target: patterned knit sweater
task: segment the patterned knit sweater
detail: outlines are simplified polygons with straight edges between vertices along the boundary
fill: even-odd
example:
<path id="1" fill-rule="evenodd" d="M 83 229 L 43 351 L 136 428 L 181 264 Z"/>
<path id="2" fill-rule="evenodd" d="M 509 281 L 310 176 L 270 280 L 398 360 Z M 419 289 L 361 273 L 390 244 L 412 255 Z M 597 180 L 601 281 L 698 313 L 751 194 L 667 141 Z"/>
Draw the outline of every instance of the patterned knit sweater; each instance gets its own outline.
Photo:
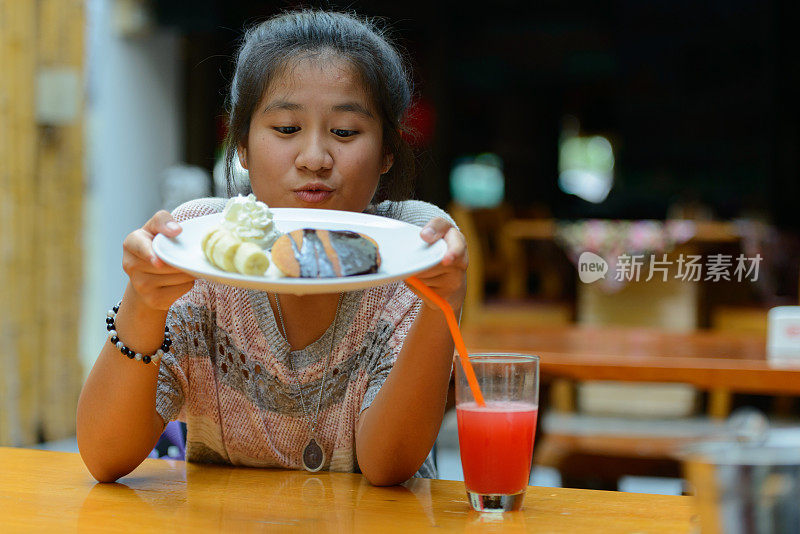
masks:
<path id="1" fill-rule="evenodd" d="M 422 303 L 402 282 L 344 293 L 334 333 L 332 324 L 322 337 L 300 350 L 292 351 L 280 332 L 265 292 L 239 288 L 198 279 L 191 290 L 172 305 L 167 320 L 173 339 L 172 350 L 164 356 L 159 373 L 155 408 L 165 421 L 178 419 L 187 423 L 187 457 L 189 461 L 263 467 L 302 469 L 302 451 L 309 437 L 309 425 L 318 400 L 327 356 L 333 342 L 333 348 L 321 400 L 316 433 L 326 454 L 325 470 L 348 472 L 359 471 L 355 453 L 355 428 L 360 413 L 369 407 L 390 372 Z M 436 216 L 452 219 L 436 206 L 419 201 L 383 202 L 370 211 L 376 215 L 388 216 L 421 226 Z M 177 208 L 172 215 L 179 221 L 222 211 L 226 199 L 212 198 L 192 201 Z M 415 476 L 435 478 L 436 473 L 429 455 Z M 297 383 L 301 385 L 308 415 L 304 413 Z"/>

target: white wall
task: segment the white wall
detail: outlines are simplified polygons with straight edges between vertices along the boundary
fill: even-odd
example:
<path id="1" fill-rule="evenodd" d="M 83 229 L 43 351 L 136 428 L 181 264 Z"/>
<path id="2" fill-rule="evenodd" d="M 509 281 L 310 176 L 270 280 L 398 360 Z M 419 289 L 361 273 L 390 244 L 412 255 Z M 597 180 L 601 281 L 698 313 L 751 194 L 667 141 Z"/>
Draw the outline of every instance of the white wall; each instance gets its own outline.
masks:
<path id="1" fill-rule="evenodd" d="M 153 27 L 142 35 L 123 36 L 113 17 L 120 14 L 118 0 L 88 0 L 87 5 L 87 79 L 86 171 L 84 300 L 81 339 L 81 358 L 87 374 L 105 339 L 104 319 L 106 310 L 122 296 L 127 278 L 121 267 L 122 241 L 128 233 L 141 226 L 161 205 L 161 174 L 167 167 L 183 160 L 180 37 L 174 32 Z"/>

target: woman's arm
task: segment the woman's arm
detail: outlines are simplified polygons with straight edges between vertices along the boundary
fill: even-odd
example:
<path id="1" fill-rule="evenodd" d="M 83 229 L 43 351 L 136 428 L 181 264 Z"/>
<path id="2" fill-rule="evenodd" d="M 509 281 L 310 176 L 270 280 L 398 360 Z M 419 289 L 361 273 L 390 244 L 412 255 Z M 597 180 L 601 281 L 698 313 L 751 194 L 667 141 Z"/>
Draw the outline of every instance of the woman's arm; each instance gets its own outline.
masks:
<path id="1" fill-rule="evenodd" d="M 356 434 L 357 459 L 362 472 L 373 485 L 390 485 L 402 483 L 413 475 L 424 461 L 436 439 L 443 416 L 452 363 L 453 343 L 440 312 L 423 307 L 413 324 L 393 368 L 372 404 L 360 416 Z"/>
<path id="2" fill-rule="evenodd" d="M 369 481 L 376 485 L 390 485 L 402 483 L 413 475 L 426 458 L 436 439 L 443 416 L 453 359 L 454 345 L 443 314 L 435 305 L 422 298 L 425 302 L 409 331 L 393 368 L 372 404 L 361 414 L 356 431 L 356 447 L 359 466 Z M 423 238 L 430 243 L 443 237 L 449 247 L 441 264 L 417 276 L 449 302 L 458 317 L 466 289 L 465 278 L 467 263 L 466 245 L 462 234 L 443 219 L 435 219 L 422 231 Z M 434 233 L 425 235 L 428 228 Z"/>
<path id="3" fill-rule="evenodd" d="M 113 481 L 129 473 L 148 456 L 164 428 L 164 421 L 155 409 L 158 365 L 141 363 L 123 356 L 115 346 L 106 341 L 82 389 L 77 408 L 77 436 L 80 453 L 91 474 L 100 482 Z M 174 301 L 191 289 L 194 279 L 164 264 L 153 255 L 151 245 L 153 236 L 158 233 L 174 236 L 181 232 L 168 212 L 160 211 L 141 229 L 128 235 L 123 246 L 123 268 L 131 278 L 116 317 L 116 327 L 119 339 L 127 346 L 143 354 L 153 354 L 163 342 L 167 311 Z"/>
<path id="4" fill-rule="evenodd" d="M 77 436 L 80 453 L 91 474 L 100 482 L 112 482 L 129 473 L 145 459 L 155 445 L 164 427 L 164 422 L 155 410 L 155 402 L 158 366 L 153 364 L 146 365 L 126 357 L 111 343 L 106 341 L 82 389 L 77 408 Z M 152 355 L 163 341 L 166 312 L 155 313 L 138 303 L 130 287 L 126 291 L 116 321 L 118 337 L 138 352 Z"/>

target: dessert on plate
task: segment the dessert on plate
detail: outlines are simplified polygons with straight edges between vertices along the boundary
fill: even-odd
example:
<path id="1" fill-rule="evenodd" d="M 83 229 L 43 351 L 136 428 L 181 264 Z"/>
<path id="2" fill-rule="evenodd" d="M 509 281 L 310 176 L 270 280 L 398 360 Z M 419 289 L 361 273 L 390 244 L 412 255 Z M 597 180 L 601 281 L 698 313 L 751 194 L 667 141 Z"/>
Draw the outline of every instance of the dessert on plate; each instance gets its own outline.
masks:
<path id="1" fill-rule="evenodd" d="M 214 266 L 229 272 L 237 272 L 248 275 L 265 275 L 270 264 L 267 251 L 281 235 L 274 224 L 272 213 L 266 204 L 256 199 L 252 193 L 245 197 L 241 195 L 229 199 L 222 213 L 222 223 L 204 236 L 201 246 L 206 257 Z"/>
<path id="2" fill-rule="evenodd" d="M 328 278 L 372 273 L 376 272 L 381 263 L 377 243 L 371 238 L 363 234 L 349 231 L 340 231 L 305 228 L 296 230 L 283 235 L 276 241 L 272 248 L 272 261 L 287 277 L 316 278 Z"/>
<path id="3" fill-rule="evenodd" d="M 309 278 L 330 278 L 372 273 L 378 270 L 381 260 L 376 241 L 367 235 L 350 231 L 305 228 L 282 234 L 275 226 L 272 213 L 266 204 L 260 201 L 252 193 L 245 197 L 241 195 L 228 200 L 222 213 L 222 222 L 203 237 L 201 245 L 205 257 L 215 266 L 225 271 L 254 276 Z"/>

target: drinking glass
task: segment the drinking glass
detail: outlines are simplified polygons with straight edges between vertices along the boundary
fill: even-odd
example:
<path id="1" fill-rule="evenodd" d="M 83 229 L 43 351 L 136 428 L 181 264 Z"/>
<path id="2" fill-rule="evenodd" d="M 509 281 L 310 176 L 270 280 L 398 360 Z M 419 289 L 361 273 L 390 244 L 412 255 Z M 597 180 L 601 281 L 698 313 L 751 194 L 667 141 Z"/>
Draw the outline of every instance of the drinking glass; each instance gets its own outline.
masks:
<path id="1" fill-rule="evenodd" d="M 471 354 L 469 358 L 486 405 L 480 406 L 476 402 L 459 361 L 456 365 L 456 406 L 460 452 L 467 495 L 474 510 L 482 512 L 502 512 L 520 509 L 529 480 L 538 410 L 539 378 L 539 360 L 538 356 L 515 354 Z"/>

